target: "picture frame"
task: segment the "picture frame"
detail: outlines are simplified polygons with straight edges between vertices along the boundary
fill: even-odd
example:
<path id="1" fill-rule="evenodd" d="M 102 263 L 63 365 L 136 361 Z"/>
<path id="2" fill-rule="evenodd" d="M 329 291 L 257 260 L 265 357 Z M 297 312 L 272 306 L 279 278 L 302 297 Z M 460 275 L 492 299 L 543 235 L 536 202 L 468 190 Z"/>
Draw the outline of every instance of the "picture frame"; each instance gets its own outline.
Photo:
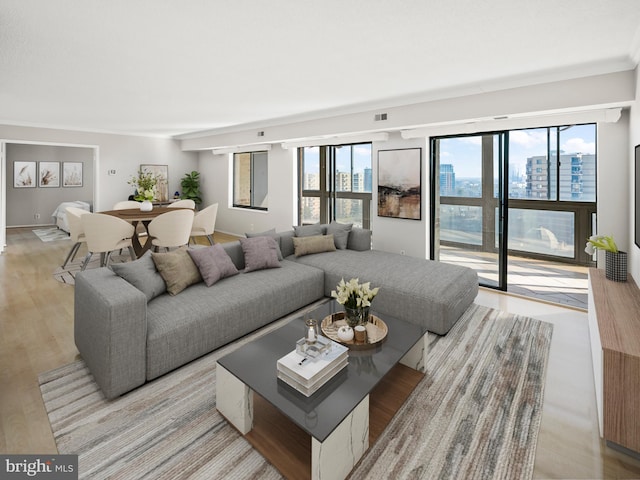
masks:
<path id="1" fill-rule="evenodd" d="M 36 188 L 36 161 L 16 161 L 13 163 L 14 171 L 14 188 Z"/>
<path id="2" fill-rule="evenodd" d="M 168 177 L 168 165 L 150 164 L 140 164 L 140 170 L 144 173 L 151 173 L 152 175 L 161 177 L 156 186 L 156 201 L 165 202 L 169 200 Z"/>
<path id="3" fill-rule="evenodd" d="M 63 187 L 83 187 L 83 162 L 63 162 Z"/>
<path id="4" fill-rule="evenodd" d="M 56 188 L 60 186 L 60 163 L 56 162 L 40 161 L 38 164 L 38 187 L 45 188 Z"/>
<path id="5" fill-rule="evenodd" d="M 406 149 L 386 150 L 378 150 L 378 216 L 414 220 L 421 220 L 421 201 L 422 197 L 421 184 L 422 167 L 421 162 L 422 148 L 410 148 Z"/>

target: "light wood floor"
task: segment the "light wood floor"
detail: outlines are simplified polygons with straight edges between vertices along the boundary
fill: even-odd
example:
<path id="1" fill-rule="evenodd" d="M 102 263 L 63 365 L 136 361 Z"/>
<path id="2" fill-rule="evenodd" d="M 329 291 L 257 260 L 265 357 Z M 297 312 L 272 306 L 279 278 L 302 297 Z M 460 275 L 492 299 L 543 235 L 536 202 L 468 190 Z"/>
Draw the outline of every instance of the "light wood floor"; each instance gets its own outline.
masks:
<path id="1" fill-rule="evenodd" d="M 0 258 L 0 412 L 0 453 L 33 454 L 56 453 L 56 449 L 37 383 L 38 374 L 73 361 L 78 355 L 73 340 L 73 288 L 53 280 L 52 273 L 63 260 L 71 244 L 67 241 L 43 243 L 27 228 L 7 229 L 7 246 Z M 547 377 L 540 434 L 536 452 L 535 478 L 599 479 L 604 478 L 640 478 L 640 462 L 604 446 L 598 434 L 593 377 L 591 369 L 586 312 L 528 300 L 482 289 L 475 302 L 491 307 L 531 316 L 555 324 Z M 216 243 L 235 238 L 216 233 Z"/>

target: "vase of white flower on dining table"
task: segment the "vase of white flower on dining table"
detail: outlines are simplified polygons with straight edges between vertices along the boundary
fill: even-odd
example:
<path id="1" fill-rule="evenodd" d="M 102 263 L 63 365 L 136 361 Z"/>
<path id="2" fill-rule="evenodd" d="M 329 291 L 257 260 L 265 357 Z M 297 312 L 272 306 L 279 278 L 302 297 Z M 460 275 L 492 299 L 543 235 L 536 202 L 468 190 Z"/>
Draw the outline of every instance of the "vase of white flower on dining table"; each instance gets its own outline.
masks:
<path id="1" fill-rule="evenodd" d="M 605 251 L 605 271 L 607 279 L 619 282 L 627 282 L 627 253 L 619 250 L 612 236 L 608 235 L 594 235 L 589 238 L 586 245 L 585 252 L 593 256 L 597 250 L 601 250 Z"/>
<path id="2" fill-rule="evenodd" d="M 132 177 L 128 183 L 135 187 L 136 191 L 134 197 L 135 200 L 141 202 L 140 209 L 142 211 L 150 211 L 154 208 L 152 203 L 156 196 L 159 177 L 148 172 L 144 171 L 138 171 L 137 176 Z"/>
<path id="3" fill-rule="evenodd" d="M 352 328 L 356 326 L 367 322 L 369 318 L 369 309 L 372 301 L 379 291 L 379 287 L 371 288 L 370 282 L 360 284 L 358 278 L 353 278 L 347 282 L 342 278 L 335 290 L 331 292 L 331 296 L 336 299 L 345 308 L 345 319 L 348 325 Z"/>

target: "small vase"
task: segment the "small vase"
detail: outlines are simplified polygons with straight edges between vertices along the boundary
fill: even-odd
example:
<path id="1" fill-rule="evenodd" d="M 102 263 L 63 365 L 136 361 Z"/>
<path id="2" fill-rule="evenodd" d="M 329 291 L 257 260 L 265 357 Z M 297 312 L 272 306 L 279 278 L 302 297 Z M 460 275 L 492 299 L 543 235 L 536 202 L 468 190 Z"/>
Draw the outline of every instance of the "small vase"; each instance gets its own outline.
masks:
<path id="1" fill-rule="evenodd" d="M 145 200 L 141 202 L 140 207 L 140 211 L 146 212 L 151 211 L 152 211 L 153 207 L 153 206 L 152 202 L 148 200 Z"/>
<path id="2" fill-rule="evenodd" d="M 607 279 L 619 282 L 627 282 L 627 252 L 618 251 L 617 253 L 606 251 L 605 263 L 606 277 Z"/>
<path id="3" fill-rule="evenodd" d="M 352 328 L 362 323 L 362 308 L 351 308 L 344 306 L 345 314 L 345 319 L 348 325 Z"/>

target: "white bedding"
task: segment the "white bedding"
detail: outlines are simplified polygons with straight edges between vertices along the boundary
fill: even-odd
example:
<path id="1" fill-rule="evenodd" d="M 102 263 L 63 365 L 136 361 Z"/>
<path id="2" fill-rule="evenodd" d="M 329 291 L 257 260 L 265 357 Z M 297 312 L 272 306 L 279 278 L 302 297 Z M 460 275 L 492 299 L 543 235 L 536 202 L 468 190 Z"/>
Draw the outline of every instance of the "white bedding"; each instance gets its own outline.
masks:
<path id="1" fill-rule="evenodd" d="M 66 216 L 67 213 L 66 210 L 67 207 L 73 207 L 80 208 L 85 210 L 90 211 L 90 204 L 86 202 L 80 201 L 73 201 L 71 202 L 63 202 L 59 204 L 57 208 L 53 211 L 52 217 L 58 227 L 66 232 L 69 232 L 69 228 Z"/>

